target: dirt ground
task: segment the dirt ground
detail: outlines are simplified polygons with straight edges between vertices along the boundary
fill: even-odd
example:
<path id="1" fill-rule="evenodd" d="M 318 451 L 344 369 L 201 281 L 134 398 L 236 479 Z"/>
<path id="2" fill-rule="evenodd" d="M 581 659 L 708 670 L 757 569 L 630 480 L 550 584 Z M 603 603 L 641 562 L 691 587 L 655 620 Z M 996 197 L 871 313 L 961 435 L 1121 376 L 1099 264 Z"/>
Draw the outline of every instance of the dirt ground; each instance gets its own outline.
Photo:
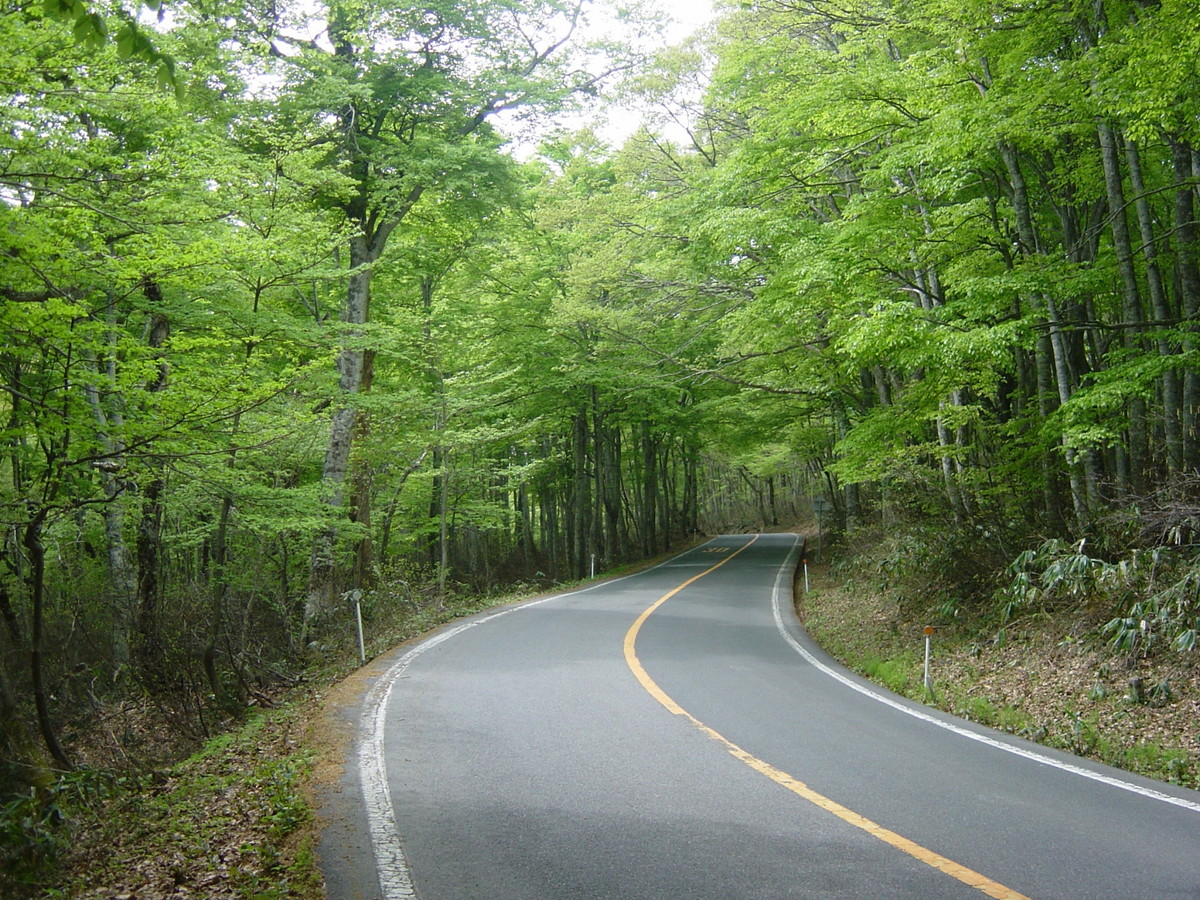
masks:
<path id="1" fill-rule="evenodd" d="M 984 637 L 951 632 L 934 634 L 931 665 L 936 705 L 957 715 L 1137 773 L 1194 788 L 1200 786 L 1200 654 L 1163 652 L 1148 658 L 1115 652 L 1095 636 L 1093 624 L 1069 617 L 1030 616 Z M 846 664 L 880 682 L 915 698 L 926 699 L 923 688 L 923 622 L 908 621 L 895 598 L 839 583 L 825 567 L 813 567 L 813 593 L 797 593 L 797 613 L 814 639 Z M 878 661 L 895 661 L 890 671 Z"/>

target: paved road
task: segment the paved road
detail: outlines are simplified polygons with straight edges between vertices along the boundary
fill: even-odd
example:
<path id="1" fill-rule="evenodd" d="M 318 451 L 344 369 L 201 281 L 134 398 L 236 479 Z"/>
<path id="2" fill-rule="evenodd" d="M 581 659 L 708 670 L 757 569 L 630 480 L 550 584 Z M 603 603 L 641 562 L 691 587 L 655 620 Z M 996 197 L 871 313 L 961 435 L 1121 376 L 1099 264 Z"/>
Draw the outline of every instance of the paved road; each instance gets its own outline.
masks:
<path id="1" fill-rule="evenodd" d="M 475 618 L 402 652 L 363 704 L 363 739 L 350 780 L 361 779 L 375 862 L 330 863 L 332 895 L 437 900 L 678 900 L 774 898 L 910 898 L 1027 897 L 1076 899 L 1200 897 L 1200 794 L 1142 780 L 947 717 L 874 688 L 846 673 L 813 647 L 791 616 L 790 571 L 796 557 L 791 535 L 722 537 L 654 569 L 589 589 Z"/>

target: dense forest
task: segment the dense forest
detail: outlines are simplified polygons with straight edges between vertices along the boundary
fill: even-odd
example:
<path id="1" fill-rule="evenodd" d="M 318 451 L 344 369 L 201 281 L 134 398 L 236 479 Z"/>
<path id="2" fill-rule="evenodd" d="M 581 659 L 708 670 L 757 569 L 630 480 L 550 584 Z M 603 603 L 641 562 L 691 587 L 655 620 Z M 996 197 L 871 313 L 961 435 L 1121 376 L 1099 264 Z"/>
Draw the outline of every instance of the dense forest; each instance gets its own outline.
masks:
<path id="1" fill-rule="evenodd" d="M 760 0 L 720 5 L 716 24 L 676 46 L 662 48 L 654 10 L 570 0 L 328 0 L 324 3 L 3 1 L 0 154 L 0 518 L 0 782 L 7 796 L 33 796 L 80 763 L 66 737 L 117 696 L 154 697 L 165 720 L 196 733 L 347 635 L 356 600 L 371 614 L 514 584 L 556 584 L 659 553 L 695 535 L 797 523 L 820 497 L 825 524 L 845 533 L 880 525 L 935 529 L 943 553 L 1012 564 L 1008 609 L 1096 587 L 1113 599 L 1110 639 L 1130 650 L 1196 643 L 1200 573 L 1191 550 L 1200 518 L 1200 4 L 1193 0 Z M 959 567 L 954 602 L 994 602 L 970 577 L 978 563 Z M 578 126 L 606 106 L 636 131 Z"/>

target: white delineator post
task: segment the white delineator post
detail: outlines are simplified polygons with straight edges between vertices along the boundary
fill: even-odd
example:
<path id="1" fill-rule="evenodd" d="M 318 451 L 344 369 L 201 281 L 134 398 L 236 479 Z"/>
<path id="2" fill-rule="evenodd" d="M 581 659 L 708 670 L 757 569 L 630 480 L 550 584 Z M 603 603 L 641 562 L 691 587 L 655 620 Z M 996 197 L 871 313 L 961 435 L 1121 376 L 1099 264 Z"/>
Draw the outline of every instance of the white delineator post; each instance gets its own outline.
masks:
<path id="1" fill-rule="evenodd" d="M 361 610 L 361 602 L 362 592 L 359 590 L 353 590 L 351 594 L 355 609 L 356 626 L 360 665 L 366 664 L 364 633 Z"/>
<path id="2" fill-rule="evenodd" d="M 931 625 L 924 628 L 925 640 L 924 679 L 924 688 L 927 693 L 932 693 L 930 665 L 931 655 L 931 639 L 934 629 Z"/>

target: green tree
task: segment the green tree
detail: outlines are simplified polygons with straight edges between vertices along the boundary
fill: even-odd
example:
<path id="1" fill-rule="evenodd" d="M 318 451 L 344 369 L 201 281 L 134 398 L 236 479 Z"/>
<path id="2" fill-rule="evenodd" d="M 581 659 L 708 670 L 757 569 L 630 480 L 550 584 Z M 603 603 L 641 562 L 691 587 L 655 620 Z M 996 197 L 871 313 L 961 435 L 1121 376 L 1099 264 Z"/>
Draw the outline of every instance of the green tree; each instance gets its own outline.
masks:
<path id="1" fill-rule="evenodd" d="M 328 165 L 352 179 L 351 191 L 332 201 L 350 227 L 345 298 L 341 308 L 342 344 L 337 363 L 343 399 L 335 404 L 323 471 L 332 521 L 314 543 L 305 619 L 314 620 L 333 607 L 340 583 L 335 557 L 336 520 L 349 492 L 351 515 L 363 533 L 369 526 L 369 492 L 352 464 L 355 440 L 368 427 L 357 398 L 370 391 L 375 353 L 363 329 L 370 321 L 371 283 L 392 237 L 421 203 L 450 202 L 473 195 L 478 181 L 492 177 L 501 140 L 489 121 L 502 112 L 556 108 L 578 94 L 592 92 L 613 64 L 602 60 L 601 71 L 589 72 L 564 51 L 584 16 L 583 3 L 526 2 L 497 4 L 362 7 L 332 3 L 325 12 L 329 44 L 292 42 L 284 72 L 294 86 L 284 107 L 328 152 Z M 358 559 L 366 552 L 360 534 Z M 271 37 L 289 42 L 279 31 Z"/>
<path id="2" fill-rule="evenodd" d="M 312 197 L 336 189 L 337 173 L 314 174 L 312 149 L 293 143 L 265 162 L 257 149 L 229 143 L 235 131 L 248 146 L 258 138 L 230 120 L 231 105 L 197 89 L 185 107 L 144 80 L 144 61 L 122 59 L 114 46 L 91 50 L 75 46 L 70 32 L 29 14 L 4 19 L 11 49 L 4 81 L 15 93 L 5 108 L 1 212 L 5 237 L 0 294 L 3 298 L 6 476 L 0 504 L 10 528 L 4 550 L 8 636 L 29 658 L 29 682 L 39 727 L 59 766 L 70 762 L 55 736 L 46 683 L 47 646 L 59 672 L 76 663 L 119 674 L 130 668 L 159 687 L 167 671 L 163 523 L 174 510 L 171 481 L 185 470 L 202 482 L 232 474 L 241 457 L 293 428 L 295 417 L 261 415 L 286 399 L 320 358 L 319 327 L 297 291 L 331 276 L 324 270 L 339 234 Z M 212 602 L 201 616 L 211 657 L 219 640 L 231 659 L 225 612 L 232 487 L 224 489 L 212 536 L 216 544 Z M 61 643 L 47 640 L 72 615 L 62 604 L 71 602 L 98 642 Z M 78 547 L 61 571 L 44 571 L 46 546 Z M 102 521 L 103 575 L 92 575 L 92 522 Z M 216 69 L 213 59 L 194 57 L 196 72 Z M 192 647 L 175 643 L 173 652 L 191 655 Z M 210 680 L 217 691 L 216 666 L 209 660 Z"/>

